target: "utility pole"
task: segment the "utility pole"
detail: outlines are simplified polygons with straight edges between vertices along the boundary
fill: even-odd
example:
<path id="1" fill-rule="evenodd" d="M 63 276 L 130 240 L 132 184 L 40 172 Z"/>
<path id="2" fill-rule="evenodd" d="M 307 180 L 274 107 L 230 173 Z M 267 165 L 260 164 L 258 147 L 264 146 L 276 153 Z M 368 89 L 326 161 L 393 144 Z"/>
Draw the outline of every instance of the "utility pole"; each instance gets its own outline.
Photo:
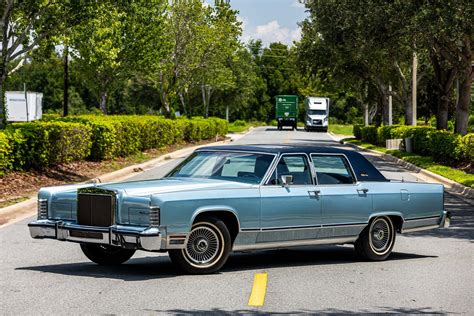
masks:
<path id="1" fill-rule="evenodd" d="M 417 71 L 418 61 L 417 54 L 415 51 L 413 54 L 412 79 L 412 120 L 411 125 L 416 126 L 417 124 Z"/>
<path id="2" fill-rule="evenodd" d="M 389 106 L 388 112 L 389 110 L 388 117 L 388 125 L 391 126 L 393 121 L 392 118 L 392 88 L 391 84 L 389 84 L 389 88 L 388 103 L 388 108 Z"/>
<path id="3" fill-rule="evenodd" d="M 68 89 L 69 85 L 68 78 L 68 45 L 66 45 L 65 44 L 63 53 L 64 55 L 64 75 L 63 100 L 63 115 L 65 118 L 68 114 Z"/>

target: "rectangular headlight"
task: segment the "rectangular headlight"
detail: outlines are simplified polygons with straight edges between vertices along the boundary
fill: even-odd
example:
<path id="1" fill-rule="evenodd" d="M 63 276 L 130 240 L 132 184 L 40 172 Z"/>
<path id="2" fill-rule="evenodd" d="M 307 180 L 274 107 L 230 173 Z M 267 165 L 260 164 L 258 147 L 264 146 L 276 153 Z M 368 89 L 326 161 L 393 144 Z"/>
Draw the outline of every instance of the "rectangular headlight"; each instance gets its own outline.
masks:
<path id="1" fill-rule="evenodd" d="M 46 199 L 38 199 L 38 207 L 37 211 L 38 215 L 38 220 L 45 219 L 49 218 L 48 217 L 48 200 Z"/>
<path id="2" fill-rule="evenodd" d="M 156 206 L 150 206 L 149 217 L 149 222 L 150 226 L 159 226 L 160 224 L 160 207 Z"/>

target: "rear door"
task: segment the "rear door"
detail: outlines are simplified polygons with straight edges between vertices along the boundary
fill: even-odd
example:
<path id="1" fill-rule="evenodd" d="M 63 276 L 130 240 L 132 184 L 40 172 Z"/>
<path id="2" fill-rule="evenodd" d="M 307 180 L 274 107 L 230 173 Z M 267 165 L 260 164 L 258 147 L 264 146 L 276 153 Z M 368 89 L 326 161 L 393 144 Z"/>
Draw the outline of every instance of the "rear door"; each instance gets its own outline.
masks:
<path id="1" fill-rule="evenodd" d="M 372 198 L 370 190 L 363 183 L 357 182 L 351 167 L 347 159 L 344 155 L 336 154 L 311 154 L 321 198 L 321 203 L 322 226 L 326 228 L 322 233 L 326 236 L 318 236 L 322 238 L 340 236 L 357 235 L 365 226 L 367 222 L 367 217 L 372 209 Z"/>

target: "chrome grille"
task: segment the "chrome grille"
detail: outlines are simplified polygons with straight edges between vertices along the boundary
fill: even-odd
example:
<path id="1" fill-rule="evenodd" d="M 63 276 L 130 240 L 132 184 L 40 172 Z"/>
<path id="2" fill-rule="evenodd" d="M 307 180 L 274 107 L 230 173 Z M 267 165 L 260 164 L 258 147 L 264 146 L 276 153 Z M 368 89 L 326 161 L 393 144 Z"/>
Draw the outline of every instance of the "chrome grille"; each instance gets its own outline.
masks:
<path id="1" fill-rule="evenodd" d="M 107 190 L 95 188 L 87 188 L 78 190 L 77 219 L 77 223 L 81 225 L 96 226 L 106 227 L 114 224 L 115 220 L 116 198 L 115 192 Z"/>
<path id="2" fill-rule="evenodd" d="M 48 217 L 48 203 L 47 199 L 38 199 L 38 219 L 47 219 Z"/>

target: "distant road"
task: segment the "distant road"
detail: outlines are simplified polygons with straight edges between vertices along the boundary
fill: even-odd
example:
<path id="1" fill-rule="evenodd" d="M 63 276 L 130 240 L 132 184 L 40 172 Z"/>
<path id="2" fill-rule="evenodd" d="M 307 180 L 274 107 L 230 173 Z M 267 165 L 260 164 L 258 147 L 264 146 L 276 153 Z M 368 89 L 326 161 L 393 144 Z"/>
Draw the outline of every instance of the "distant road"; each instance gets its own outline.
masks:
<path id="1" fill-rule="evenodd" d="M 185 315 L 206 314 L 255 314 L 259 312 L 290 313 L 366 313 L 370 312 L 421 313 L 462 313 L 471 314 L 474 309 L 474 274 L 473 267 L 474 246 L 473 239 L 474 225 L 473 206 L 449 194 L 446 197 L 446 209 L 453 212 L 453 227 L 448 230 L 434 230 L 398 236 L 392 257 L 386 262 L 360 262 L 356 260 L 351 246 L 330 246 L 268 251 L 232 255 L 223 270 L 219 274 L 200 276 L 177 275 L 166 254 L 139 252 L 126 264 L 116 267 L 102 267 L 89 262 L 76 244 L 30 239 L 26 225 L 30 219 L 0 229 L 0 314 L 144 314 L 167 313 Z M 289 130 L 279 131 L 272 127 L 260 127 L 234 143 L 253 144 L 310 143 L 325 146 L 340 146 L 329 134 Z M 269 273 L 264 307 L 247 307 L 255 273 Z M 365 154 L 389 178 L 416 181 L 416 175 L 371 155 Z M 163 175 L 184 158 L 183 157 L 132 178 L 137 179 L 155 178 Z"/>

